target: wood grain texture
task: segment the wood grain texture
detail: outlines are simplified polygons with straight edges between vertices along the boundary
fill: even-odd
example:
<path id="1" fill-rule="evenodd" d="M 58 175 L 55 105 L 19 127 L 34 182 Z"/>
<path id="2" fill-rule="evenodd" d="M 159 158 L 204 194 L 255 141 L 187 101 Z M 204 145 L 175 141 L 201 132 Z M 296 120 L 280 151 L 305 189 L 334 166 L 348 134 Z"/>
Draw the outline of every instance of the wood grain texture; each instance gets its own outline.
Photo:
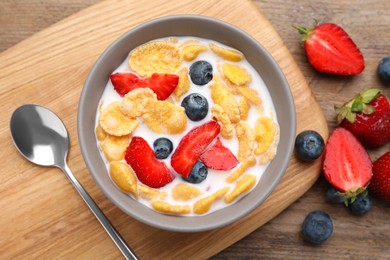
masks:
<path id="1" fill-rule="evenodd" d="M 146 230 L 156 243 L 153 247 L 161 251 L 164 244 L 160 240 L 169 235 L 154 230 L 146 226 L 128 226 L 129 218 L 111 204 L 100 192 L 89 176 L 78 150 L 75 119 L 77 99 L 83 83 L 79 78 L 85 76 L 93 62 L 80 69 L 76 63 L 94 59 L 85 52 L 86 57 L 58 57 L 63 63 L 71 67 L 64 70 L 73 80 L 65 78 L 62 83 L 55 69 L 36 72 L 34 64 L 26 59 L 25 51 L 33 41 L 28 41 L 19 53 L 14 47 L 0 55 L 0 66 L 3 70 L 4 60 L 23 60 L 24 66 L 14 62 L 6 64 L 18 67 L 18 71 L 5 71 L 0 77 L 3 84 L 3 77 L 15 79 L 9 85 L 0 87 L 2 110 L 6 114 L 1 118 L 0 139 L 3 145 L 0 155 L 2 160 L 1 171 L 7 173 L 0 176 L 2 198 L 0 205 L 4 212 L 0 222 L 7 223 L 1 236 L 0 258 L 51 258 L 55 257 L 70 258 L 116 258 L 119 254 L 71 186 L 58 171 L 39 168 L 23 161 L 11 146 L 8 130 L 8 122 L 11 111 L 22 102 L 44 102 L 60 115 L 70 129 L 72 144 L 69 165 L 79 179 L 130 244 L 139 250 L 146 250 L 150 244 L 132 243 L 133 235 Z M 390 8 L 387 0 L 375 1 L 321 1 L 299 0 L 289 4 L 282 0 L 258 1 L 254 5 L 244 5 L 238 9 L 234 2 L 226 9 L 216 7 L 215 12 L 229 20 L 235 16 L 234 8 L 251 13 L 259 7 L 275 27 L 298 64 L 314 93 L 328 122 L 329 130 L 335 127 L 333 105 L 339 105 L 365 87 L 373 85 L 382 89 L 389 96 L 389 89 L 384 87 L 375 76 L 376 65 L 383 56 L 390 54 L 388 25 L 390 21 L 385 12 Z M 326 204 L 323 193 L 321 178 L 308 192 L 277 217 L 241 240 L 218 254 L 213 258 L 277 258 L 302 259 L 323 258 L 386 259 L 390 253 L 389 207 L 376 201 L 373 210 L 363 218 L 352 217 L 343 207 Z M 298 42 L 299 37 L 290 24 L 309 24 L 312 18 L 339 23 L 345 27 L 362 50 L 368 67 L 362 74 L 351 79 L 325 76 L 317 73 L 310 67 Z M 0 50 L 4 50 L 21 40 L 63 18 L 96 2 L 92 1 L 2 0 L 0 4 Z M 314 209 L 324 209 L 334 218 L 335 232 L 332 238 L 320 247 L 313 247 L 304 243 L 298 233 L 305 214 Z M 226 244 L 232 243 L 231 237 L 218 233 L 215 234 L 198 234 L 194 236 L 180 236 L 178 240 L 190 243 L 182 248 L 192 252 L 191 242 L 204 238 Z M 200 242 L 199 250 L 217 252 L 223 248 Z M 389 144 L 371 153 L 373 160 L 390 148 Z M 61 93 L 39 92 L 40 89 L 50 89 L 60 84 Z M 188 12 L 202 13 L 207 11 L 205 6 L 196 6 Z M 17 158 L 18 165 L 8 165 L 3 158 Z M 260 22 L 256 19 L 254 28 L 255 34 L 262 30 Z M 20 72 L 27 73 L 28 80 L 21 81 L 17 79 Z M 44 58 L 37 53 L 31 58 L 45 63 Z M 235 241 L 245 235 L 234 230 Z M 162 4 L 161 12 L 173 11 Z M 27 225 L 31 231 L 28 235 L 24 229 Z M 46 49 L 32 45 L 40 52 Z M 59 42 L 54 41 L 49 45 L 55 47 Z M 109 36 L 114 37 L 121 32 L 115 32 Z M 58 100 L 47 103 L 48 98 Z M 208 254 L 198 254 L 199 259 Z M 68 82 L 78 83 L 69 87 Z M 19 92 L 25 88 L 28 94 Z M 5 198 L 13 197 L 12 203 Z M 55 63 L 51 66 L 65 67 Z M 68 36 L 73 32 L 65 30 Z M 179 7 L 186 6 L 181 1 Z M 8 241 L 14 241 L 13 247 Z M 24 246 L 15 247 L 17 243 Z M 249 228 L 254 230 L 257 226 Z"/>

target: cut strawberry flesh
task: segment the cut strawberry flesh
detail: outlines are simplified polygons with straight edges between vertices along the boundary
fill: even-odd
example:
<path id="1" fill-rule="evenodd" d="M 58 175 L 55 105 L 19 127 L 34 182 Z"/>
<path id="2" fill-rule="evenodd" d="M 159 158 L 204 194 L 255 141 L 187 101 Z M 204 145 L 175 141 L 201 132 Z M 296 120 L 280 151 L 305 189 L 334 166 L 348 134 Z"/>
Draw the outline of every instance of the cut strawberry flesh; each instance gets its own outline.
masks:
<path id="1" fill-rule="evenodd" d="M 342 191 L 345 192 L 355 191 L 364 188 L 368 183 L 372 176 L 372 162 L 367 152 L 358 140 L 347 130 L 343 128 L 338 128 L 333 131 L 326 144 L 323 168 L 324 174 L 326 178 L 333 186 Z"/>
<path id="2" fill-rule="evenodd" d="M 200 159 L 208 168 L 216 170 L 224 170 L 224 171 L 232 169 L 237 166 L 239 162 L 238 160 L 230 150 L 224 146 L 223 145 L 219 138 L 217 138 L 217 140 L 214 145 L 207 149 L 200 157 Z"/>
<path id="3" fill-rule="evenodd" d="M 182 139 L 176 149 L 172 155 L 171 160 L 171 165 L 176 172 L 184 177 L 188 177 L 190 173 L 192 168 L 198 160 L 200 156 L 214 139 L 220 132 L 220 125 L 214 121 L 210 121 L 189 131 Z"/>
<path id="4" fill-rule="evenodd" d="M 172 93 L 175 89 L 178 83 L 179 79 L 178 75 L 172 74 L 162 74 L 156 73 L 152 74 L 150 78 L 139 78 L 136 74 L 132 73 L 115 73 L 110 76 L 110 79 L 115 89 L 119 95 L 123 96 L 129 92 L 137 88 L 144 88 L 149 87 L 157 96 L 157 100 L 164 100 L 168 98 Z"/>
<path id="5" fill-rule="evenodd" d="M 154 152 L 148 144 L 144 139 L 140 137 L 134 136 L 126 150 L 125 154 L 125 158 L 126 162 L 130 165 L 136 174 L 138 179 L 144 184 L 152 188 L 159 188 L 165 185 L 170 182 L 174 179 L 174 175 L 167 167 L 165 163 L 160 161 L 155 158 Z"/>

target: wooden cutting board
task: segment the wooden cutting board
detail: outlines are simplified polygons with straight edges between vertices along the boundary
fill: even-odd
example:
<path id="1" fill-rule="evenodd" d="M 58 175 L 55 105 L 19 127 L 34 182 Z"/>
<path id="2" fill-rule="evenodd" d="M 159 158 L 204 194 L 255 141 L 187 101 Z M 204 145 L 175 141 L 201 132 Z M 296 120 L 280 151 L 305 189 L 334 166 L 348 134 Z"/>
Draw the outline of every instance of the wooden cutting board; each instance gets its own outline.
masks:
<path id="1" fill-rule="evenodd" d="M 0 206 L 1 212 L 0 259 L 30 258 L 103 259 L 118 259 L 121 255 L 113 243 L 64 175 L 58 169 L 38 167 L 26 161 L 13 146 L 9 131 L 9 122 L 12 112 L 19 106 L 26 103 L 34 103 L 48 107 L 58 114 L 67 126 L 72 141 L 68 161 L 71 169 L 79 180 L 141 259 L 167 258 L 178 259 L 207 258 L 222 250 L 261 226 L 285 209 L 307 191 L 319 176 L 321 166 L 319 161 L 307 164 L 299 163 L 293 155 L 286 173 L 274 192 L 259 208 L 239 221 L 221 229 L 201 233 L 187 234 L 164 231 L 150 227 L 134 220 L 112 204 L 98 188 L 92 179 L 83 161 L 78 142 L 76 121 L 78 101 L 87 74 L 99 56 L 109 44 L 126 31 L 147 20 L 173 14 L 200 14 L 218 18 L 239 27 L 253 36 L 266 47 L 281 67 L 290 85 L 295 100 L 297 115 L 297 132 L 307 129 L 315 129 L 326 139 L 328 135 L 327 124 L 311 90 L 289 52 L 268 20 L 250 0 L 223 0 L 172 0 L 126 1 L 108 0 L 84 10 L 40 32 L 0 54 L 0 103 L 2 115 L 0 119 L 0 138 L 2 146 L 0 153 Z"/>

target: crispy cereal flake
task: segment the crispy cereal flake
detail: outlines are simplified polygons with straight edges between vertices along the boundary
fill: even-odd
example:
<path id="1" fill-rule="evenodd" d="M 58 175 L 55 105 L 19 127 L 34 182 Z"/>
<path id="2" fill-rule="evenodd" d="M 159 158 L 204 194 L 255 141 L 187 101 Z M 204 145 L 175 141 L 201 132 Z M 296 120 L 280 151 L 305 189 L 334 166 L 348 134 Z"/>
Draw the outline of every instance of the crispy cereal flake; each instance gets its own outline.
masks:
<path id="1" fill-rule="evenodd" d="M 112 180 L 121 190 L 125 192 L 130 193 L 134 196 L 135 199 L 138 199 L 137 184 L 137 178 L 135 174 L 131 168 L 126 163 L 117 161 L 113 161 L 110 165 L 109 173 Z"/>
<path id="2" fill-rule="evenodd" d="M 240 195 L 242 195 L 246 193 L 252 189 L 256 183 L 256 176 L 251 174 L 246 174 L 248 175 L 244 175 L 236 184 L 236 186 L 233 191 L 226 196 L 224 201 L 227 203 L 230 203 L 237 199 Z"/>
<path id="3" fill-rule="evenodd" d="M 101 142 L 101 148 L 107 160 L 111 162 L 112 161 L 119 161 L 123 159 L 125 151 L 130 141 L 130 135 L 124 136 L 119 136 L 108 135 L 105 140 Z"/>
<path id="4" fill-rule="evenodd" d="M 96 136 L 99 141 L 103 141 L 106 138 L 107 134 L 102 128 L 100 125 L 100 124 L 96 127 L 95 132 Z"/>
<path id="5" fill-rule="evenodd" d="M 227 139 L 231 139 L 233 136 L 234 129 L 229 117 L 222 107 L 220 105 L 216 104 L 212 107 L 212 109 L 211 110 L 213 118 L 214 118 L 219 122 L 221 123 L 221 136 Z"/>
<path id="6" fill-rule="evenodd" d="M 249 124 L 244 121 L 240 121 L 235 127 L 237 139 L 238 139 L 239 147 L 238 153 L 237 158 L 238 156 L 239 161 L 244 161 L 248 159 L 252 154 L 254 147 L 255 141 L 255 137 L 253 129 L 249 126 Z"/>
<path id="7" fill-rule="evenodd" d="M 142 45 L 133 50 L 130 54 L 129 63 L 130 68 L 134 71 L 141 76 L 145 76 L 149 77 L 154 73 L 173 73 L 178 70 L 182 61 L 181 58 L 180 50 L 168 41 L 152 41 L 154 42 L 149 42 Z"/>
<path id="8" fill-rule="evenodd" d="M 241 120 L 247 120 L 248 118 L 249 111 L 250 109 L 250 105 L 245 97 L 241 97 L 239 101 L 239 105 L 240 115 Z"/>
<path id="9" fill-rule="evenodd" d="M 250 156 L 246 161 L 242 162 L 238 169 L 237 169 L 226 178 L 226 181 L 230 183 L 231 183 L 235 181 L 239 178 L 246 172 L 248 168 L 254 166 L 256 163 L 256 159 L 254 156 Z"/>
<path id="10" fill-rule="evenodd" d="M 257 119 L 257 120 L 254 127 L 255 137 L 255 139 L 257 143 L 257 147 L 254 151 L 255 154 L 258 155 L 262 154 L 268 150 L 274 141 L 276 134 L 276 127 L 272 119 L 268 117 L 264 116 Z"/>
<path id="11" fill-rule="evenodd" d="M 239 105 L 237 101 L 233 95 L 229 93 L 229 92 L 223 84 L 222 82 L 218 81 L 213 81 L 209 86 L 211 89 L 211 96 L 213 100 L 216 104 L 220 105 L 227 114 L 229 118 L 232 123 L 236 123 L 239 122 L 240 118 L 240 114 Z"/>
<path id="12" fill-rule="evenodd" d="M 157 133 L 162 133 L 175 134 L 180 133 L 185 130 L 187 121 L 187 119 L 184 108 L 182 106 L 176 105 L 166 101 L 160 101 L 153 99 L 149 98 L 144 100 L 145 102 L 145 112 L 142 116 L 145 122 L 149 128 L 153 131 Z"/>
<path id="13" fill-rule="evenodd" d="M 237 65 L 230 64 L 225 62 L 222 66 L 223 71 L 225 76 L 234 84 L 240 86 L 240 85 L 244 85 L 250 83 L 252 80 L 252 78 L 245 68 L 242 68 Z"/>
<path id="14" fill-rule="evenodd" d="M 189 185 L 185 183 L 179 183 L 181 184 L 177 184 L 172 190 L 172 195 L 175 200 L 182 201 L 187 201 L 197 197 L 201 195 L 202 193 L 202 191 L 195 187 L 191 185 Z"/>
<path id="15" fill-rule="evenodd" d="M 192 61 L 197 58 L 200 53 L 203 52 L 207 51 L 209 49 L 205 46 L 199 45 L 190 45 L 183 47 L 182 52 L 183 58 L 184 60 L 189 62 Z"/>
<path id="16" fill-rule="evenodd" d="M 225 47 L 218 46 L 212 43 L 210 43 L 209 46 L 211 50 L 219 56 L 226 60 L 234 62 L 236 62 L 240 61 L 244 59 L 244 55 L 240 52 L 236 50 L 224 48 Z"/>
<path id="17" fill-rule="evenodd" d="M 168 203 L 164 201 L 158 200 L 160 201 L 153 201 L 151 202 L 151 206 L 157 211 L 168 214 L 172 214 L 179 215 L 189 214 L 191 211 L 191 209 L 189 205 L 173 205 Z"/>
<path id="18" fill-rule="evenodd" d="M 111 135 L 120 136 L 131 134 L 139 125 L 139 121 L 134 118 L 130 118 L 121 112 L 119 105 L 119 101 L 115 101 L 107 106 L 101 113 L 100 121 L 100 125 L 104 131 Z"/>
<path id="19" fill-rule="evenodd" d="M 188 69 L 187 67 L 183 67 L 177 74 L 179 76 L 179 80 L 178 84 L 173 93 L 173 94 L 178 102 L 179 101 L 181 96 L 188 92 L 188 91 L 190 88 L 190 82 L 188 74 Z"/>
<path id="20" fill-rule="evenodd" d="M 138 88 L 131 91 L 125 95 L 120 105 L 120 109 L 122 113 L 129 117 L 133 118 L 141 116 L 144 112 L 144 109 L 143 100 L 147 98 L 157 99 L 157 96 L 151 89 L 147 88 Z"/>
<path id="21" fill-rule="evenodd" d="M 208 196 L 198 200 L 198 201 L 195 202 L 194 207 L 193 209 L 194 213 L 198 214 L 198 215 L 206 213 L 210 210 L 210 208 L 214 202 L 222 198 L 228 192 L 230 188 L 229 187 L 225 187 Z"/>
<path id="22" fill-rule="evenodd" d="M 149 187 L 139 182 L 138 183 L 138 190 L 139 196 L 145 199 L 150 201 L 153 200 L 161 200 L 166 199 L 168 195 L 167 192 L 165 192 L 155 189 Z"/>
<path id="23" fill-rule="evenodd" d="M 259 94 L 256 90 L 246 86 L 238 86 L 237 89 L 239 94 L 240 94 L 247 99 L 247 100 L 255 105 L 259 105 L 263 102 L 262 101 L 260 97 Z"/>

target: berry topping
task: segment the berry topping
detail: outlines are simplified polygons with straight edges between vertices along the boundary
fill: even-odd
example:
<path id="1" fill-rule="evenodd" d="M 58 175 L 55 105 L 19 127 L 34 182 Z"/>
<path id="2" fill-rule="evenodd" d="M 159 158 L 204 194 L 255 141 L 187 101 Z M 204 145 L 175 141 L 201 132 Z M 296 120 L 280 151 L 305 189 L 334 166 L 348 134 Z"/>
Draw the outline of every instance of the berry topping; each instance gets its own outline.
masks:
<path id="1" fill-rule="evenodd" d="M 305 240 L 312 243 L 319 244 L 328 239 L 332 235 L 333 231 L 333 222 L 329 215 L 322 211 L 313 211 L 307 215 L 302 225 L 301 231 Z"/>
<path id="2" fill-rule="evenodd" d="M 380 62 L 378 66 L 378 70 L 377 70 L 379 78 L 384 82 L 386 83 L 390 83 L 390 56 L 386 56 L 388 57 L 384 57 Z"/>
<path id="3" fill-rule="evenodd" d="M 220 132 L 220 126 L 217 122 L 213 121 L 209 121 L 209 122 L 194 128 L 187 133 L 181 140 L 176 149 L 172 155 L 171 160 L 171 165 L 176 172 L 184 177 L 188 177 L 192 168 L 198 160 L 200 156 L 214 139 Z"/>
<path id="4" fill-rule="evenodd" d="M 200 156 L 200 160 L 209 168 L 216 170 L 224 170 L 224 171 L 232 169 L 240 162 L 238 160 L 230 150 L 224 146 L 223 145 L 219 138 L 217 138 L 217 140 L 213 146 L 212 146 L 208 149 Z"/>
<path id="5" fill-rule="evenodd" d="M 213 68 L 212 66 L 209 62 L 201 60 L 197 61 L 190 66 L 189 74 L 192 82 L 197 85 L 201 86 L 206 84 L 212 80 L 213 76 Z"/>
<path id="6" fill-rule="evenodd" d="M 324 141 L 321 135 L 315 131 L 309 130 L 307 130 L 302 132 L 296 137 L 295 144 L 295 149 L 297 157 L 302 161 L 312 161 L 316 159 L 322 154 L 324 147 Z"/>
<path id="7" fill-rule="evenodd" d="M 293 26 L 303 37 L 304 47 L 309 61 L 316 70 L 326 73 L 351 76 L 361 73 L 365 67 L 364 59 L 359 49 L 346 32 L 338 25 L 330 23 L 325 23 L 320 25 L 316 25 L 309 29 L 299 26 Z"/>
<path id="8" fill-rule="evenodd" d="M 369 189 L 372 194 L 377 197 L 390 204 L 390 151 L 389 151 L 376 160 L 373 164 L 373 176 L 370 182 Z"/>
<path id="9" fill-rule="evenodd" d="M 367 213 L 372 207 L 372 199 L 368 192 L 364 192 L 364 193 L 359 194 L 354 201 L 349 204 L 349 208 L 354 215 L 361 216 Z"/>
<path id="10" fill-rule="evenodd" d="M 125 154 L 125 158 L 126 162 L 130 165 L 136 174 L 139 180 L 144 184 L 152 188 L 158 188 L 162 187 L 171 182 L 174 178 L 174 176 L 164 163 L 156 159 L 153 151 L 148 144 L 144 139 L 140 137 L 134 136 L 126 150 Z"/>
<path id="11" fill-rule="evenodd" d="M 325 197 L 326 195 L 326 200 L 330 203 L 336 204 L 340 204 L 345 202 L 345 198 L 344 197 L 339 195 L 341 193 L 340 190 L 337 189 L 328 183 L 326 188 Z"/>
<path id="12" fill-rule="evenodd" d="M 199 121 L 205 118 L 208 112 L 209 108 L 208 102 L 206 98 L 200 94 L 196 93 L 194 93 L 185 97 L 180 105 L 185 108 L 185 112 L 188 118 L 193 121 Z"/>
<path id="13" fill-rule="evenodd" d="M 387 99 L 378 89 L 370 88 L 360 93 L 353 99 L 348 102 L 341 107 L 336 109 L 337 115 L 337 119 L 341 126 L 347 129 L 366 147 L 377 147 L 386 144 L 390 139 L 390 105 Z"/>
<path id="14" fill-rule="evenodd" d="M 156 139 L 153 143 L 153 148 L 155 152 L 155 157 L 158 159 L 165 159 L 170 155 L 173 150 L 173 145 L 171 141 L 167 138 L 162 138 L 164 137 Z"/>
<path id="15" fill-rule="evenodd" d="M 173 74 L 153 73 L 150 77 L 140 78 L 136 74 L 132 73 L 115 73 L 110 76 L 110 78 L 115 90 L 122 96 L 123 96 L 132 90 L 138 88 L 150 88 L 157 96 L 157 100 L 164 100 L 168 98 L 175 89 L 178 83 L 179 79 L 177 75 Z"/>
<path id="16" fill-rule="evenodd" d="M 372 176 L 372 162 L 367 152 L 358 140 L 347 130 L 343 128 L 336 128 L 332 133 L 329 138 L 326 145 L 323 166 L 324 175 L 330 184 L 343 192 L 341 195 L 346 198 L 346 204 L 355 199 L 358 194 L 364 191 Z"/>
<path id="17" fill-rule="evenodd" d="M 197 161 L 191 170 L 189 176 L 187 177 L 183 177 L 183 180 L 187 181 L 187 182 L 195 184 L 200 183 L 206 179 L 207 178 L 208 170 L 205 164 L 200 161 Z"/>

